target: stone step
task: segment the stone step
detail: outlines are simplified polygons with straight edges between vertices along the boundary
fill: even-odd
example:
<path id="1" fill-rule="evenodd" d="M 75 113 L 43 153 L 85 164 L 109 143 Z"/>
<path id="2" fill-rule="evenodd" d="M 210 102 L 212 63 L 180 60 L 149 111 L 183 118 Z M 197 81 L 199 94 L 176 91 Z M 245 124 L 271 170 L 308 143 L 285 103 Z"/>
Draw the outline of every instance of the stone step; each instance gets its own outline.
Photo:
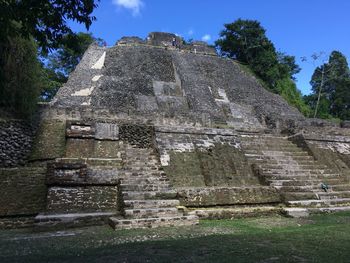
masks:
<path id="1" fill-rule="evenodd" d="M 116 230 L 121 229 L 145 228 L 153 228 L 165 226 L 183 226 L 198 225 L 199 221 L 197 216 L 189 215 L 191 216 L 162 217 L 158 218 L 153 218 L 131 219 L 123 219 L 112 217 L 109 219 L 109 223 L 112 228 Z"/>
<path id="2" fill-rule="evenodd" d="M 306 153 L 305 153 L 301 155 L 300 154 L 294 155 L 285 155 L 281 153 L 282 154 L 275 154 L 271 156 L 269 155 L 265 155 L 261 153 L 257 152 L 248 151 L 244 151 L 245 156 L 249 159 L 255 159 L 271 161 L 282 161 L 286 160 L 291 161 L 296 160 L 294 161 L 305 160 L 315 160 L 313 156 L 311 156 Z"/>
<path id="3" fill-rule="evenodd" d="M 319 180 L 321 181 L 326 180 L 330 178 L 338 178 L 342 177 L 338 174 L 330 173 L 314 173 L 307 171 L 298 172 L 286 171 L 282 171 L 280 172 L 263 172 L 262 175 L 268 180 L 286 180 L 290 179 L 299 180 Z"/>
<path id="4" fill-rule="evenodd" d="M 324 180 L 323 180 L 316 178 L 309 178 L 311 179 L 302 178 L 302 180 L 291 179 L 271 180 L 267 180 L 267 181 L 270 185 L 275 187 L 288 186 L 299 186 L 316 185 L 320 185 L 322 182 L 327 184 L 331 186 L 332 185 L 340 185 L 344 183 L 349 183 L 348 179 L 347 179 L 343 177 L 339 177 L 337 178 L 324 178 Z"/>
<path id="5" fill-rule="evenodd" d="M 145 172 L 162 171 L 162 168 L 157 166 L 138 166 L 134 165 L 136 166 L 129 166 L 131 167 L 124 166 L 125 168 L 130 170 L 134 172 L 140 171 Z"/>
<path id="6" fill-rule="evenodd" d="M 275 188 L 279 188 L 278 189 L 283 192 L 294 192 L 313 191 L 315 192 L 323 190 L 321 187 L 321 182 L 317 182 L 317 183 L 301 185 L 281 186 Z M 329 188 L 328 192 L 345 191 L 346 191 L 350 190 L 350 185 L 348 184 L 343 184 L 339 185 L 329 185 L 328 184 Z"/>
<path id="7" fill-rule="evenodd" d="M 261 141 L 263 142 L 256 141 L 251 141 L 249 142 L 245 141 L 243 142 L 243 146 L 248 148 L 251 147 L 298 147 L 298 146 L 294 144 L 289 141 L 283 140 L 279 140 L 281 141 Z"/>
<path id="8" fill-rule="evenodd" d="M 180 204 L 179 200 L 173 199 L 170 199 L 166 200 L 124 200 L 124 204 L 126 208 L 142 209 L 149 208 L 160 207 L 158 208 L 165 207 L 175 207 L 180 205 Z"/>
<path id="9" fill-rule="evenodd" d="M 285 149 L 293 148 L 293 149 L 297 148 L 301 149 L 301 148 L 293 144 L 291 144 L 285 141 L 279 141 L 275 143 L 271 142 L 242 142 L 241 145 L 246 149 L 274 149 L 287 148 Z"/>
<path id="10" fill-rule="evenodd" d="M 272 139 L 268 138 L 270 139 L 253 139 L 251 140 L 241 139 L 241 143 L 245 146 L 248 147 L 251 145 L 264 145 L 269 144 L 267 145 L 272 145 L 275 143 L 281 145 L 290 145 L 291 143 L 291 142 L 285 139 Z"/>
<path id="11" fill-rule="evenodd" d="M 339 212 L 346 211 L 350 211 L 350 206 L 334 206 L 333 207 L 329 207 L 309 208 L 284 208 L 282 212 L 286 215 L 292 217 L 298 218 L 302 217 L 306 217 L 310 215 L 310 214 L 325 213 Z"/>
<path id="12" fill-rule="evenodd" d="M 264 215 L 279 214 L 282 208 L 274 206 L 249 206 L 247 207 L 226 207 L 204 208 L 198 208 L 192 209 L 187 213 L 190 215 L 197 215 L 201 219 L 227 219 L 247 217 L 266 216 Z"/>
<path id="13" fill-rule="evenodd" d="M 170 189 L 170 185 L 168 184 L 130 184 L 128 181 L 127 184 L 120 184 L 122 191 L 162 191 L 166 190 L 165 191 Z"/>
<path id="14" fill-rule="evenodd" d="M 176 207 L 166 207 L 164 208 L 153 208 L 133 209 L 125 209 L 124 212 L 124 216 L 127 218 L 150 218 L 169 217 L 178 216 L 182 215 L 178 210 Z"/>
<path id="15" fill-rule="evenodd" d="M 314 199 L 318 199 L 318 197 L 316 193 L 309 191 L 305 191 L 307 192 L 283 192 L 282 194 L 284 198 L 284 200 L 290 201 L 295 200 L 303 200 Z"/>
<path id="16" fill-rule="evenodd" d="M 247 148 L 249 149 L 244 149 L 245 152 L 253 154 L 254 153 L 258 153 L 269 156 L 303 156 L 308 155 L 308 153 L 298 148 L 294 149 L 295 148 L 274 148 L 276 149 L 270 148 Z"/>
<path id="17" fill-rule="evenodd" d="M 288 170 L 286 171 L 293 170 L 321 170 L 328 169 L 327 165 L 311 163 L 307 164 L 299 164 L 289 163 L 283 164 L 279 163 L 275 164 L 266 163 L 268 164 L 260 165 L 261 168 L 265 169 L 280 170 L 278 169 L 284 170 Z"/>
<path id="18" fill-rule="evenodd" d="M 296 160 L 299 159 L 303 159 L 307 157 L 313 157 L 308 154 L 309 153 L 303 152 L 285 152 L 279 151 L 269 152 L 265 151 L 265 153 L 262 153 L 258 151 L 250 150 L 244 150 L 245 156 L 248 157 L 252 157 L 256 158 L 258 157 L 262 158 L 279 159 L 288 158 L 292 158 Z"/>
<path id="19" fill-rule="evenodd" d="M 156 156 L 153 150 L 152 149 L 136 148 L 126 148 L 125 151 L 125 155 L 128 156 L 134 157 L 139 156 Z"/>
<path id="20" fill-rule="evenodd" d="M 332 191 L 332 190 L 327 192 L 321 191 L 315 193 L 318 195 L 319 199 L 325 200 L 326 199 L 335 199 L 350 198 L 350 191 Z"/>
<path id="21" fill-rule="evenodd" d="M 287 166 L 276 166 L 266 167 L 263 165 L 259 165 L 260 169 L 264 171 L 287 171 L 304 172 L 308 171 L 312 172 L 316 171 L 327 172 L 332 172 L 334 171 L 326 166 L 318 167 L 313 165 L 308 167 L 307 165 L 303 166 L 293 165 Z"/>
<path id="22" fill-rule="evenodd" d="M 287 142 L 288 138 L 287 137 L 271 135 L 261 134 L 257 134 L 259 135 L 244 135 L 240 136 L 241 140 L 253 141 L 256 140 L 286 140 Z"/>
<path id="23" fill-rule="evenodd" d="M 320 186 L 320 184 L 316 185 L 311 185 L 293 186 L 283 186 L 275 187 L 278 189 L 282 192 L 303 192 L 312 191 L 318 189 Z"/>
<path id="24" fill-rule="evenodd" d="M 342 198 L 340 199 L 327 199 L 321 200 L 317 199 L 309 200 L 302 200 L 288 201 L 286 202 L 288 206 L 295 207 L 322 207 L 339 206 L 343 206 L 350 205 L 350 198 Z"/>
<path id="25" fill-rule="evenodd" d="M 291 176 L 280 176 L 282 177 L 275 176 L 271 176 L 273 177 L 264 178 L 266 183 L 276 188 L 279 188 L 283 186 L 312 186 L 316 189 L 323 183 L 330 185 L 330 182 L 334 182 L 337 184 L 341 184 L 344 182 L 342 181 L 331 177 L 313 176 L 304 176 L 306 177 L 298 176 L 295 177 Z"/>
<path id="26" fill-rule="evenodd" d="M 327 177 L 340 177 L 340 174 L 336 173 L 333 171 L 329 169 L 322 169 L 312 170 L 308 169 L 300 170 L 293 170 L 273 169 L 267 169 L 261 168 L 262 172 L 264 176 L 268 177 L 273 176 L 296 176 L 294 177 L 307 176 L 316 177 L 320 175 L 320 176 Z"/>
<path id="27" fill-rule="evenodd" d="M 120 182 L 123 184 L 129 184 L 127 185 L 134 184 L 152 184 L 161 185 L 170 184 L 170 180 L 164 177 L 157 177 L 153 176 L 147 177 L 143 177 L 137 176 L 139 177 L 121 177 Z"/>
<path id="28" fill-rule="evenodd" d="M 122 184 L 158 184 L 163 185 L 167 184 L 170 185 L 169 180 L 168 178 L 161 176 L 155 177 L 157 176 L 151 176 L 149 177 L 122 177 L 120 180 Z"/>
<path id="29" fill-rule="evenodd" d="M 121 170 L 119 173 L 120 177 L 123 178 L 161 178 L 166 178 L 165 173 L 162 171 L 141 171 L 125 170 Z"/>
<path id="30" fill-rule="evenodd" d="M 146 153 L 134 151 L 126 151 L 124 154 L 124 156 L 126 156 L 130 158 L 130 159 L 137 160 L 147 160 L 158 159 L 158 155 L 152 152 L 151 153 L 147 152 Z"/>
<path id="31" fill-rule="evenodd" d="M 340 175 L 336 174 L 321 174 L 305 172 L 303 173 L 290 173 L 283 172 L 279 173 L 263 173 L 263 177 L 268 181 L 275 180 L 293 180 L 297 181 L 310 180 L 317 180 L 322 182 L 327 180 L 330 179 L 334 179 L 341 178 Z"/>
<path id="32" fill-rule="evenodd" d="M 123 164 L 126 166 L 134 166 L 143 167 L 141 166 L 155 167 L 159 166 L 159 161 L 155 160 L 149 161 L 149 160 L 147 161 L 133 160 L 128 159 L 123 162 Z"/>
<path id="33" fill-rule="evenodd" d="M 241 139 L 242 143 L 246 144 L 244 145 L 258 144 L 262 145 L 267 144 L 271 145 L 276 144 L 297 145 L 284 138 L 258 138 L 256 139 L 252 139 L 248 140 L 244 139 Z"/>
<path id="34" fill-rule="evenodd" d="M 257 159 L 259 160 L 253 159 L 248 159 L 249 162 L 258 164 L 260 166 L 269 166 L 267 165 L 274 166 L 281 166 L 292 165 L 296 166 L 305 165 L 322 165 L 312 160 L 314 159 L 305 160 L 301 160 L 285 159 L 281 160 L 267 159 Z"/>
<path id="35" fill-rule="evenodd" d="M 52 227 L 59 226 L 66 227 L 76 227 L 92 225 L 100 225 L 105 224 L 109 217 L 116 215 L 118 213 L 112 212 L 96 212 L 94 213 L 75 213 L 53 214 L 40 214 L 35 217 L 35 227 Z"/>
<path id="36" fill-rule="evenodd" d="M 331 185 L 333 184 L 328 184 L 328 185 L 330 189 L 330 190 L 335 191 L 346 191 L 350 190 L 350 184 L 337 184 Z"/>
<path id="37" fill-rule="evenodd" d="M 122 159 L 120 158 L 58 158 L 55 160 L 59 162 L 70 163 L 81 163 L 86 164 L 90 166 L 104 166 L 117 167 L 121 167 L 122 165 Z"/>
<path id="38" fill-rule="evenodd" d="M 173 190 L 168 190 L 170 191 L 157 191 L 141 192 L 137 191 L 131 192 L 133 191 L 127 192 L 123 192 L 122 195 L 124 200 L 142 200 L 161 199 L 176 199 L 177 196 L 177 192 Z"/>

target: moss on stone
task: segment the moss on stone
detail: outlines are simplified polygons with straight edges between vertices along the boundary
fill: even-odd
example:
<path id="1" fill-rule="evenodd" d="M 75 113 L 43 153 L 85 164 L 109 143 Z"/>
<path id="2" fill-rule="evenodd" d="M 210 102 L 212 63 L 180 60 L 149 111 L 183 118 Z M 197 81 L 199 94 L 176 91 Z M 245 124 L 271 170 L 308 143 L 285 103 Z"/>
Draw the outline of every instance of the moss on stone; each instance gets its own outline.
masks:
<path id="1" fill-rule="evenodd" d="M 20 168 L 6 168 L 0 169 L 0 187 L 1 191 L 0 200 L 0 216 L 25 215 L 35 214 L 44 210 L 46 201 L 46 196 L 47 188 L 45 183 L 46 173 L 46 168 L 34 168 L 22 167 Z"/>
<path id="2" fill-rule="evenodd" d="M 182 153 L 172 151 L 174 152 L 170 152 L 170 165 L 165 167 L 164 168 L 164 172 L 165 171 L 172 184 L 176 187 L 189 186 L 205 186 L 204 178 L 202 174 L 201 168 L 200 161 L 196 152 L 190 152 Z"/>
<path id="3" fill-rule="evenodd" d="M 41 122 L 38 130 L 31 153 L 30 158 L 31 161 L 43 160 L 52 159 L 58 158 L 63 156 L 65 151 L 65 129 L 66 125 L 65 121 L 61 120 L 45 120 Z"/>
<path id="4" fill-rule="evenodd" d="M 216 144 L 215 146 L 207 150 L 200 150 L 198 149 L 192 152 L 170 152 L 170 161 L 169 166 L 164 167 L 165 172 L 175 187 L 222 186 L 232 186 L 255 185 L 259 185 L 258 178 L 254 176 L 250 168 L 244 155 L 240 150 L 229 145 Z"/>

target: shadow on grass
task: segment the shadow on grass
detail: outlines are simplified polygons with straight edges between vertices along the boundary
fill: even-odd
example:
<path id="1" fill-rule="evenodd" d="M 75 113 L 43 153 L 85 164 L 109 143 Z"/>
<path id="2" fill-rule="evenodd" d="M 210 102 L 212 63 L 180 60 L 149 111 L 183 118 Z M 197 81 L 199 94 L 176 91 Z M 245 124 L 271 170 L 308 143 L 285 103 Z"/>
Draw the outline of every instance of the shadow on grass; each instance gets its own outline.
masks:
<path id="1" fill-rule="evenodd" d="M 350 256 L 350 213 L 316 216 L 309 219 L 304 220 L 288 219 L 278 217 L 214 221 L 202 221 L 198 229 L 204 232 L 213 227 L 223 230 L 220 234 L 189 238 L 172 239 L 167 236 L 165 240 L 148 241 L 119 244 L 113 243 L 114 238 L 124 234 L 128 235 L 153 233 L 154 230 L 111 232 L 104 230 L 100 233 L 85 233 L 79 236 L 54 238 L 42 240 L 11 242 L 10 246 L 21 246 L 22 253 L 0 259 L 3 262 L 349 262 Z M 169 230 L 159 230 L 160 232 Z M 227 229 L 227 234 L 223 233 Z M 236 231 L 228 231 L 232 229 Z"/>

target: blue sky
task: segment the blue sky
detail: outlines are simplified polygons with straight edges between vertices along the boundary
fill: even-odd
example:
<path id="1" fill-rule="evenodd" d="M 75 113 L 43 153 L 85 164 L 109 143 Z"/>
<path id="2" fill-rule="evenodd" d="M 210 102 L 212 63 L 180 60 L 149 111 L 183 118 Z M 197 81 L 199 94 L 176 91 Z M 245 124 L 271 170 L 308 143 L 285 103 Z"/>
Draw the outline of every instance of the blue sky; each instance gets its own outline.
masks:
<path id="1" fill-rule="evenodd" d="M 267 31 L 267 35 L 273 42 L 277 50 L 295 56 L 302 70 L 297 76 L 297 85 L 304 95 L 310 93 L 309 81 L 315 67 L 310 58 L 308 62 L 303 62 L 299 59 L 304 56 L 310 57 L 313 53 L 323 51 L 328 54 L 333 50 L 339 50 L 350 60 L 350 1 L 346 0 L 239 0 L 176 0 L 172 1 L 166 0 L 101 0 L 98 8 L 93 12 L 97 19 L 93 24 L 90 29 L 94 36 L 103 38 L 107 41 L 108 45 L 112 45 L 123 36 L 137 36 L 145 38 L 149 32 L 160 31 L 177 33 L 186 39 L 206 40 L 211 45 L 218 37 L 219 33 L 223 28 L 223 23 L 230 23 L 239 18 L 258 20 Z M 71 23 L 73 30 L 86 32 L 85 27 Z"/>

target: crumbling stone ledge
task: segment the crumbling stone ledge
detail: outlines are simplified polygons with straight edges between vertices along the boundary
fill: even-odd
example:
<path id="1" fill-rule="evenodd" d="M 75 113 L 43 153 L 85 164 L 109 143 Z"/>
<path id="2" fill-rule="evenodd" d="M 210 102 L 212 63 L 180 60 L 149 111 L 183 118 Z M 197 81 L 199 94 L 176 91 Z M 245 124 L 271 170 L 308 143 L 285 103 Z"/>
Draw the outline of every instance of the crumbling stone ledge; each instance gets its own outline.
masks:
<path id="1" fill-rule="evenodd" d="M 250 186 L 245 187 L 208 187 L 176 188 L 180 204 L 189 207 L 204 207 L 208 206 L 229 205 L 238 205 L 257 204 L 280 203 L 282 202 L 280 194 L 278 190 L 274 188 L 266 186 Z"/>

